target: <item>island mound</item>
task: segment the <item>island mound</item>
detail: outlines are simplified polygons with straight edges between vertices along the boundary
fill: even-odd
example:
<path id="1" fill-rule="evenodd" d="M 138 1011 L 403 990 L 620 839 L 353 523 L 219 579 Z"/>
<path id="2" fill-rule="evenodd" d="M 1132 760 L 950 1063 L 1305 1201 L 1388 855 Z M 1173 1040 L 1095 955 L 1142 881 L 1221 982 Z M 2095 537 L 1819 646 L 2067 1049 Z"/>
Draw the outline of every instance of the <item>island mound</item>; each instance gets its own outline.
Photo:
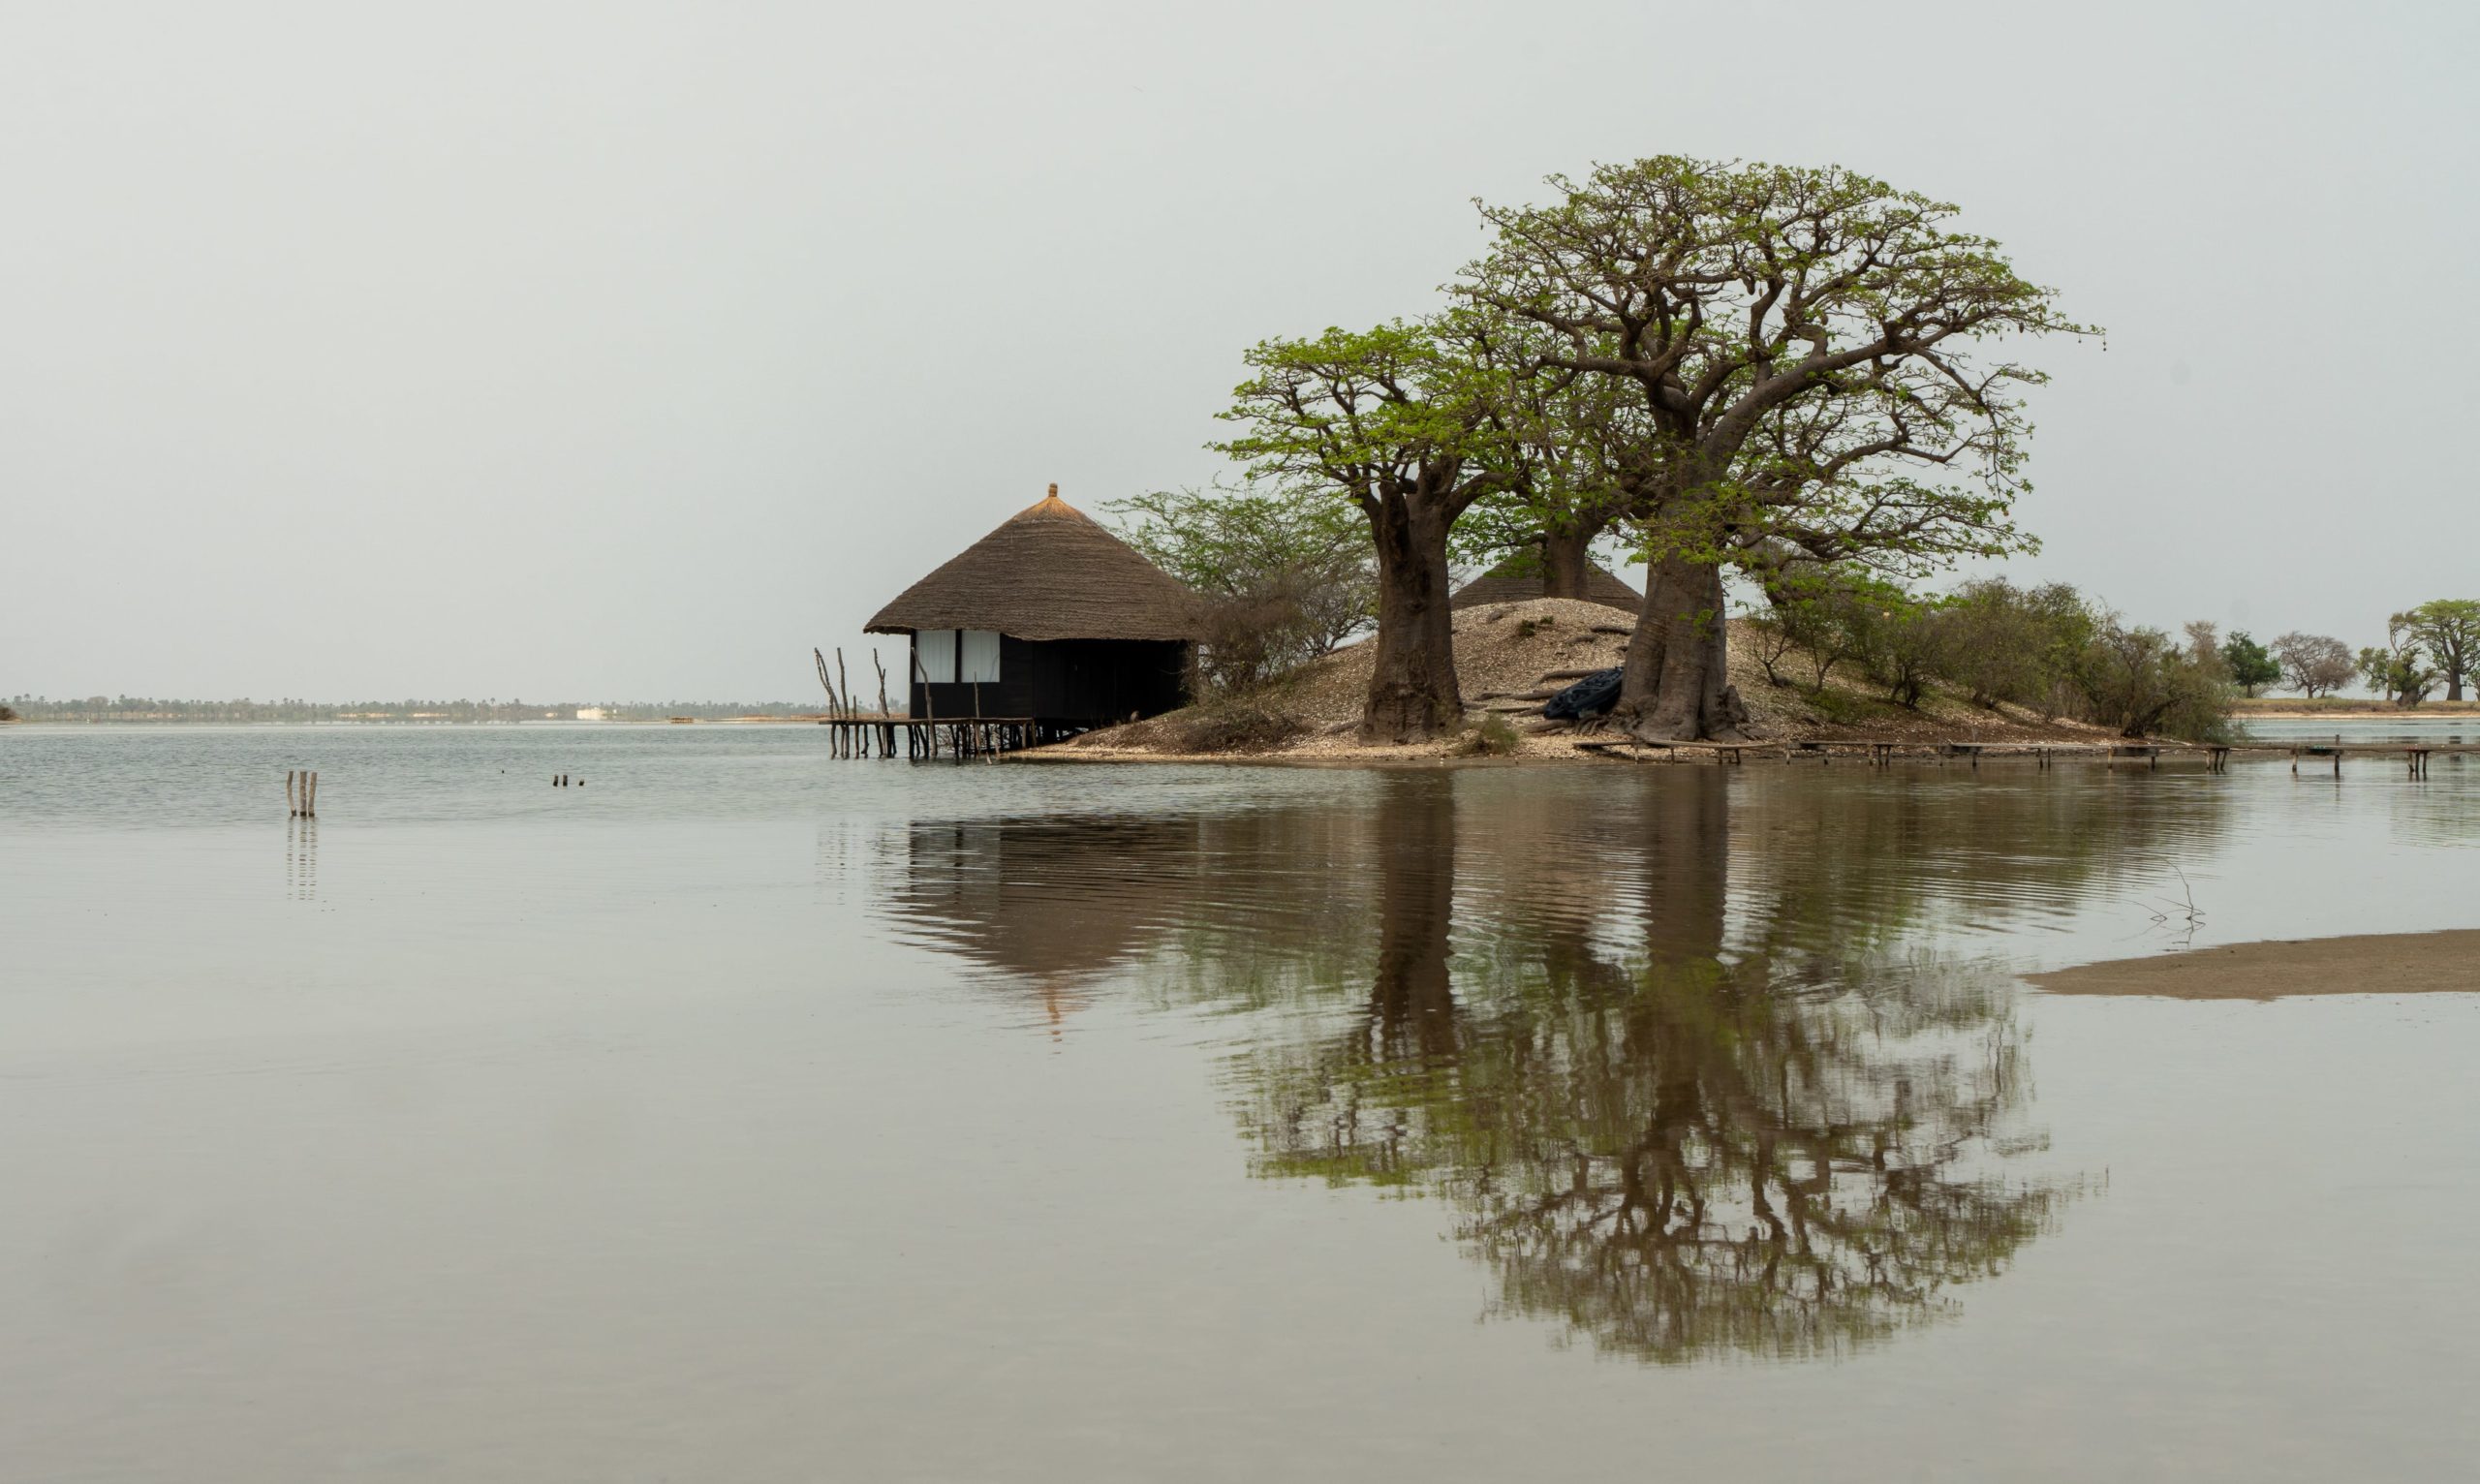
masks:
<path id="1" fill-rule="evenodd" d="M 1325 761 L 1483 759 L 1588 761 L 1617 734 L 1604 727 L 1547 723 L 1539 715 L 1544 700 L 1579 677 L 1622 663 L 1632 626 L 1630 614 L 1597 603 L 1546 598 L 1467 607 L 1454 613 L 1454 651 L 1468 730 L 1456 736 L 1414 745 L 1369 745 L 1355 734 L 1374 665 L 1374 648 L 1366 641 L 1346 646 L 1259 690 L 1101 729 L 1021 756 L 1093 760 L 1218 759 Z M 1786 666 L 1783 685 L 1771 682 L 1738 624 L 1733 625 L 1729 673 L 1752 716 L 1751 736 L 1759 745 L 1793 745 L 1810 741 L 1886 741 L 1917 746 L 1943 743 L 2090 743 L 2112 740 L 2108 730 L 2065 720 L 2045 720 L 2014 705 L 1980 708 L 1936 688 L 1914 709 L 1895 704 L 1852 667 L 1830 673 L 1823 688 L 1813 685 L 1804 661 Z"/>

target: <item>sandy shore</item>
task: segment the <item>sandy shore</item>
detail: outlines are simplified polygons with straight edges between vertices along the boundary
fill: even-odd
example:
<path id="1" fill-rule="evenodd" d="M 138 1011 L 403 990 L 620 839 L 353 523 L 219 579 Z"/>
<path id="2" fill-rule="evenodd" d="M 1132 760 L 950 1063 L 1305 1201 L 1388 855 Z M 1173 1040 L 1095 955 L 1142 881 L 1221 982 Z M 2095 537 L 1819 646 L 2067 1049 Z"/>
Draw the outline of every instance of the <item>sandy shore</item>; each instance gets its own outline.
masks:
<path id="1" fill-rule="evenodd" d="M 2149 996 L 2183 999 L 2256 999 L 2333 994 L 2480 993 L 2480 931 L 2461 930 L 2415 934 L 2369 935 L 2299 941 L 2268 941 L 2179 953 L 2098 963 L 2030 976 L 2029 983 L 2054 994 Z"/>

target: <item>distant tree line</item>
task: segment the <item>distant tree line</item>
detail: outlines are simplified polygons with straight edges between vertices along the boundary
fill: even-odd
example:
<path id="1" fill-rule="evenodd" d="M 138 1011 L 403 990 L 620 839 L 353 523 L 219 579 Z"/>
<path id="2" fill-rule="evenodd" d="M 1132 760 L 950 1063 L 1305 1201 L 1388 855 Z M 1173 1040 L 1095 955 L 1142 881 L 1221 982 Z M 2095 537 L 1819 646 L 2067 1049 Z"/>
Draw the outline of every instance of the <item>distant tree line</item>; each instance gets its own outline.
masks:
<path id="1" fill-rule="evenodd" d="M 519 699 L 371 701 L 326 703 L 294 699 L 188 700 L 99 696 L 57 700 L 18 695 L 0 710 L 24 721 L 61 723 L 217 723 L 226 724 L 331 723 L 476 724 L 575 719 L 580 711 L 601 711 L 606 720 L 660 721 L 675 715 L 707 719 L 747 716 L 794 716 L 813 710 L 788 702 L 524 702 Z"/>
<path id="2" fill-rule="evenodd" d="M 2248 696 L 2265 687 L 2278 685 L 2312 698 L 2330 696 L 2358 681 L 2382 699 L 2407 708 L 2427 699 L 2442 685 L 2446 701 L 2461 701 L 2480 664 L 2480 600 L 2446 599 L 2429 602 L 2389 616 L 2386 642 L 2355 651 L 2335 636 L 2290 632 L 2260 647 L 2240 632 L 2229 640 L 2233 679 Z"/>

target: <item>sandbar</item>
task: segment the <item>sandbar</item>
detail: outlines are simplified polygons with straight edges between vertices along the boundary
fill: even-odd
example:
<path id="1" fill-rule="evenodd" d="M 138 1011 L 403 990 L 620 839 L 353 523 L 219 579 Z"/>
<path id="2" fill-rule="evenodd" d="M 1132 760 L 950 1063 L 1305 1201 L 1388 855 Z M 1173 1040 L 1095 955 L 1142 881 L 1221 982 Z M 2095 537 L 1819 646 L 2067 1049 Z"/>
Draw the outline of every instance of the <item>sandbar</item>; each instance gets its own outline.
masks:
<path id="1" fill-rule="evenodd" d="M 2030 983 L 2052 994 L 2149 996 L 2194 1000 L 2236 999 L 2265 1000 L 2310 995 L 2441 993 L 2480 993 L 2480 929 L 2422 933 L 2352 936 L 2292 941 L 2266 941 L 2097 963 L 2027 976 Z"/>

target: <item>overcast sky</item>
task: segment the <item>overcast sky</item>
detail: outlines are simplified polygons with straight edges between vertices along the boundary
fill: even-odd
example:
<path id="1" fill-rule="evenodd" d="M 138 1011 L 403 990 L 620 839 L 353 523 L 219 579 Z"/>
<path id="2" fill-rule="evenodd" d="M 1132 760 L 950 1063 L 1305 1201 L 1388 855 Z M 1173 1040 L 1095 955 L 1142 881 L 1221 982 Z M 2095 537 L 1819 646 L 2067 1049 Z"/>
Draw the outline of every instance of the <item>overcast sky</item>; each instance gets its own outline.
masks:
<path id="1" fill-rule="evenodd" d="M 1079 506 L 1212 478 L 1214 420 L 1255 339 L 1421 313 L 1481 243 L 1470 199 L 1537 200 L 1543 174 L 1661 152 L 1854 168 L 1952 201 L 2108 342 L 2047 351 L 2026 520 L 2047 546 L 2012 571 L 2079 582 L 2136 618 L 2379 637 L 2387 612 L 2434 596 L 2480 596 L 2468 411 L 2480 386 L 2468 327 L 2480 258 L 2480 9 L 2467 5 L 58 5 L 0 0 L 0 695 L 791 698 L 811 696 L 810 646 L 854 645 L 877 605 L 1055 482 Z"/>

